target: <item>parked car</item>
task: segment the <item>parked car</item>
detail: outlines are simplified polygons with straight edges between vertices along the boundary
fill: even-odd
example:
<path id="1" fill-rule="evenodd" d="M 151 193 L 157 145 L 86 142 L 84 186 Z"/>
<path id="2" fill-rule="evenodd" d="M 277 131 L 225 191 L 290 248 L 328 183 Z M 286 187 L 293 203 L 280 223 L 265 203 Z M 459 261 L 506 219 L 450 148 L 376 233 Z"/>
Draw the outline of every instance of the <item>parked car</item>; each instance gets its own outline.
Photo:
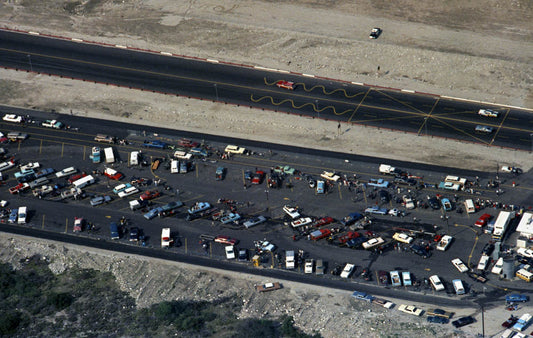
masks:
<path id="1" fill-rule="evenodd" d="M 240 249 L 238 253 L 238 260 L 241 261 L 248 261 L 248 250 L 246 249 Z"/>
<path id="2" fill-rule="evenodd" d="M 518 321 L 518 317 L 511 315 L 506 321 L 501 324 L 501 326 L 506 328 L 510 328 Z"/>
<path id="3" fill-rule="evenodd" d="M 257 185 L 261 184 L 265 175 L 266 174 L 262 171 L 257 170 L 252 176 L 251 180 L 251 184 Z"/>
<path id="4" fill-rule="evenodd" d="M 529 300 L 529 296 L 521 294 L 508 294 L 510 295 L 506 295 L 505 300 L 509 303 L 514 302 L 512 303 L 523 302 L 528 302 Z"/>
<path id="5" fill-rule="evenodd" d="M 140 200 L 142 201 L 146 201 L 151 200 L 160 196 L 161 194 L 160 192 L 156 190 L 151 190 L 153 191 L 146 191 L 142 194 L 140 196 Z"/>
<path id="6" fill-rule="evenodd" d="M 221 243 L 221 244 L 234 245 L 238 244 L 238 240 L 228 237 L 230 236 L 219 235 L 214 238 L 214 242 Z"/>
<path id="7" fill-rule="evenodd" d="M 470 316 L 465 316 L 467 317 L 462 317 L 452 322 L 452 324 L 455 328 L 459 328 L 475 322 L 474 318 Z"/>
<path id="8" fill-rule="evenodd" d="M 397 241 L 403 243 L 410 244 L 413 242 L 414 238 L 407 235 L 408 234 L 402 233 L 395 233 L 392 238 Z"/>
<path id="9" fill-rule="evenodd" d="M 139 239 L 140 231 L 138 227 L 133 227 L 130 229 L 129 240 L 129 241 L 133 241 L 137 242 Z"/>
<path id="10" fill-rule="evenodd" d="M 349 278 L 353 272 L 355 267 L 355 265 L 353 264 L 347 263 L 344 268 L 340 275 L 341 278 Z"/>
<path id="11" fill-rule="evenodd" d="M 426 318 L 427 322 L 434 323 L 442 324 L 446 324 L 450 321 L 448 320 L 450 319 L 442 317 L 438 316 L 429 316 Z"/>
<path id="12" fill-rule="evenodd" d="M 458 258 L 456 258 L 451 260 L 452 264 L 460 271 L 458 272 L 464 273 L 469 271 L 468 267 Z"/>
<path id="13" fill-rule="evenodd" d="M 282 287 L 281 284 L 276 282 L 277 283 L 268 283 L 261 285 L 257 285 L 256 287 L 257 291 L 261 292 L 265 292 L 277 290 L 281 288 Z"/>
<path id="14" fill-rule="evenodd" d="M 259 215 L 260 216 L 253 217 L 245 221 L 243 224 L 246 228 L 249 228 L 257 225 L 262 223 L 266 221 L 266 217 Z"/>
<path id="15" fill-rule="evenodd" d="M 218 181 L 224 180 L 226 172 L 226 169 L 223 167 L 217 167 L 215 174 L 215 179 Z"/>
<path id="16" fill-rule="evenodd" d="M 400 311 L 417 316 L 421 316 L 423 310 L 416 307 L 412 305 L 409 305 L 401 304 L 398 309 Z"/>
<path id="17" fill-rule="evenodd" d="M 435 210 L 442 208 L 437 198 L 436 197 L 432 197 L 428 199 L 428 203 L 431 208 Z"/>
<path id="18" fill-rule="evenodd" d="M 225 247 L 226 258 L 229 259 L 235 259 L 235 254 L 234 247 L 233 245 L 229 245 Z"/>
<path id="19" fill-rule="evenodd" d="M 424 258 L 429 258 L 431 255 L 431 251 L 430 251 L 420 245 L 414 244 L 409 248 L 416 254 L 423 257 Z"/>
<path id="20" fill-rule="evenodd" d="M 83 231 L 83 229 L 85 222 L 83 217 L 75 217 L 74 221 L 73 232 L 79 232 Z"/>

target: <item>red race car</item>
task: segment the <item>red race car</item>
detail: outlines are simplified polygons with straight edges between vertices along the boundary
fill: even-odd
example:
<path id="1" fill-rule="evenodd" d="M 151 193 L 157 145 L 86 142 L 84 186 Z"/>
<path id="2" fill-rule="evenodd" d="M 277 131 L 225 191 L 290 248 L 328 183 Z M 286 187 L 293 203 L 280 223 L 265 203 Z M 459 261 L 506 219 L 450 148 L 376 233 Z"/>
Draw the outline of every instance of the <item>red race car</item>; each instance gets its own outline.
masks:
<path id="1" fill-rule="evenodd" d="M 289 90 L 293 90 L 295 86 L 294 82 L 293 82 L 282 80 L 276 82 L 277 87 Z"/>
<path id="2" fill-rule="evenodd" d="M 215 237 L 214 241 L 218 243 L 230 245 L 236 245 L 238 242 L 238 240 L 228 237 L 230 236 L 219 235 Z"/>

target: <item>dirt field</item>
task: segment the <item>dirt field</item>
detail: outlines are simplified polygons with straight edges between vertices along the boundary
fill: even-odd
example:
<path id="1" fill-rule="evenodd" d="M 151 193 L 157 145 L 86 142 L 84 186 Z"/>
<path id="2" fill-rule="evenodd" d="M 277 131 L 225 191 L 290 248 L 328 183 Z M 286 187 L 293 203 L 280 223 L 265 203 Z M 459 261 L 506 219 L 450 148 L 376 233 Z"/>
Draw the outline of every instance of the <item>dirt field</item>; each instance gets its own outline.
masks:
<path id="1" fill-rule="evenodd" d="M 384 0 L 338 1 L 252 1 L 206 0 L 181 2 L 170 0 L 93 0 L 77 1 L 5 0 L 0 5 L 0 26 L 188 55 L 263 66 L 365 83 L 533 108 L 533 2 L 526 0 L 420 1 L 400 0 L 393 3 Z M 223 105 L 113 88 L 31 74 L 0 70 L 0 101 L 5 104 L 68 112 L 72 109 L 76 114 L 126 120 L 151 125 L 173 126 L 177 128 L 329 149 L 339 149 L 363 155 L 381 153 L 393 158 L 467 168 L 494 169 L 496 161 L 520 166 L 528 171 L 533 164 L 533 155 L 479 146 L 466 146 L 459 142 L 429 139 L 368 128 L 345 126 L 341 135 L 336 135 L 336 124 L 273 113 L 257 119 L 257 112 Z M 444 337 L 452 334 L 451 327 L 427 326 L 422 320 L 355 303 L 347 295 L 288 284 L 286 291 L 264 296 L 253 293 L 253 283 L 264 282 L 249 276 L 232 276 L 220 279 L 220 272 L 186 270 L 180 274 L 170 267 L 143 260 L 135 272 L 130 270 L 129 258 L 100 252 L 83 260 L 84 266 L 113 271 L 125 289 L 135 296 L 139 305 L 145 306 L 168 296 L 178 299 L 188 297 L 211 299 L 222 292 L 240 292 L 249 305 L 242 316 L 267 316 L 288 313 L 294 316 L 298 326 L 311 330 L 316 329 L 326 337 L 359 336 Z M 3 261 L 30 251 L 47 252 L 55 257 L 58 271 L 73 263 L 67 255 L 45 243 L 30 246 L 27 240 L 9 240 L 5 237 L 1 240 Z M 495 310 L 486 315 L 487 333 L 497 333 L 499 322 L 509 316 L 503 311 Z M 375 26 L 383 28 L 385 33 L 377 40 L 368 40 L 368 32 Z M 174 285 L 170 295 L 161 292 L 155 285 Z M 479 332 L 479 325 L 464 329 L 471 335 Z M 130 279 L 132 273 L 146 278 Z"/>

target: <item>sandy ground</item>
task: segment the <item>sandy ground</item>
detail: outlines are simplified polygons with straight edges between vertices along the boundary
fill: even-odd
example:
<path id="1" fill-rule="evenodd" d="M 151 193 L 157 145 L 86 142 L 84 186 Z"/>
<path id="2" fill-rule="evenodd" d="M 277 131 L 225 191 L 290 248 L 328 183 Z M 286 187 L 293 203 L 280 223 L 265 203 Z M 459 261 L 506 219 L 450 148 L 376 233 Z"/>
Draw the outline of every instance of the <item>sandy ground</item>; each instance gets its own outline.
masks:
<path id="1" fill-rule="evenodd" d="M 168 0 L 93 0 L 73 1 L 9 0 L 0 3 L 0 25 L 8 27 L 194 56 L 276 68 L 346 80 L 533 108 L 533 3 L 528 0 L 502 0 L 482 1 L 398 0 L 393 6 L 387 0 L 335 1 L 296 0 L 289 3 L 278 1 L 195 0 L 179 2 Z M 166 96 L 12 71 L 0 70 L 0 102 L 7 104 L 68 113 L 72 109 L 76 114 L 191 130 L 329 149 L 339 149 L 363 155 L 382 154 L 391 158 L 485 170 L 493 169 L 496 162 L 520 166 L 528 171 L 533 164 L 532 154 L 401 134 L 370 128 L 344 126 L 340 136 L 334 123 L 273 113 L 257 118 L 257 111 L 206 102 Z M 428 325 L 421 319 L 351 301 L 349 294 L 286 283 L 283 291 L 262 295 L 254 292 L 252 284 L 266 282 L 253 276 L 237 276 L 220 271 L 209 271 L 175 264 L 151 261 L 109 253 L 77 248 L 3 235 L 0 244 L 2 260 L 15 263 L 19 258 L 36 252 L 53 257 L 53 267 L 58 272 L 72 264 L 114 272 L 120 284 L 143 306 L 165 299 L 207 299 L 233 293 L 241 295 L 247 304 L 240 316 L 265 317 L 288 313 L 295 317 L 296 324 L 310 332 L 315 329 L 326 337 L 370 336 L 435 337 L 452 336 L 451 326 Z M 495 334 L 501 330 L 499 324 L 510 315 L 501 307 L 486 314 L 486 333 Z M 368 40 L 368 33 L 373 26 L 383 27 L 385 33 L 377 40 Z M 464 328 L 469 335 L 480 332 L 480 324 Z M 464 312 L 480 317 L 477 308 Z"/>

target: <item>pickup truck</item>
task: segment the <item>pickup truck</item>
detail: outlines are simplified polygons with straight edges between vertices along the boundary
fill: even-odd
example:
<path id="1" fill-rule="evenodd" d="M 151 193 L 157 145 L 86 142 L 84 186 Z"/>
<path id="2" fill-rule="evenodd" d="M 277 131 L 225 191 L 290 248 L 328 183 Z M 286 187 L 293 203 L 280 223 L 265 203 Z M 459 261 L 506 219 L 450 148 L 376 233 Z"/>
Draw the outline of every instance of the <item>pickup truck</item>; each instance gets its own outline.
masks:
<path id="1" fill-rule="evenodd" d="M 314 265 L 314 261 L 311 257 L 311 259 L 306 259 L 305 262 L 304 273 L 308 274 L 312 274 L 313 273 Z"/>
<path id="2" fill-rule="evenodd" d="M 442 251 L 446 251 L 446 250 L 449 246 L 453 240 L 453 237 L 448 235 L 444 235 L 439 242 L 436 247 L 437 250 Z"/>
<path id="3" fill-rule="evenodd" d="M 357 221 L 363 217 L 360 213 L 354 212 L 355 213 L 350 213 L 349 215 L 345 217 L 340 221 L 342 225 L 347 226 L 354 224 Z"/>
<path id="4" fill-rule="evenodd" d="M 56 129 L 62 129 L 64 126 L 64 124 L 56 120 L 47 120 L 43 122 L 42 125 L 44 127 Z"/>
<path id="5" fill-rule="evenodd" d="M 332 181 L 337 182 L 340 178 L 341 177 L 333 172 L 331 172 L 325 171 L 319 176 L 327 180 L 328 180 Z"/>
<path id="6" fill-rule="evenodd" d="M 329 237 L 331 235 L 331 231 L 328 229 L 320 229 L 310 233 L 310 238 L 313 240 L 319 240 L 323 238 Z"/>
<path id="7" fill-rule="evenodd" d="M 207 209 L 211 207 L 211 205 L 207 202 L 196 202 L 192 207 L 188 209 L 188 213 L 190 214 L 194 214 L 202 211 Z"/>
<path id="8" fill-rule="evenodd" d="M 374 297 L 364 292 L 356 291 L 355 290 L 352 294 L 352 298 L 353 296 L 355 299 L 364 301 L 368 302 L 372 302 L 374 298 Z"/>
<path id="9" fill-rule="evenodd" d="M 273 283 L 268 283 L 261 285 L 257 285 L 256 287 L 257 291 L 262 292 L 274 291 L 275 290 L 281 289 L 281 284 L 277 282 Z"/>

